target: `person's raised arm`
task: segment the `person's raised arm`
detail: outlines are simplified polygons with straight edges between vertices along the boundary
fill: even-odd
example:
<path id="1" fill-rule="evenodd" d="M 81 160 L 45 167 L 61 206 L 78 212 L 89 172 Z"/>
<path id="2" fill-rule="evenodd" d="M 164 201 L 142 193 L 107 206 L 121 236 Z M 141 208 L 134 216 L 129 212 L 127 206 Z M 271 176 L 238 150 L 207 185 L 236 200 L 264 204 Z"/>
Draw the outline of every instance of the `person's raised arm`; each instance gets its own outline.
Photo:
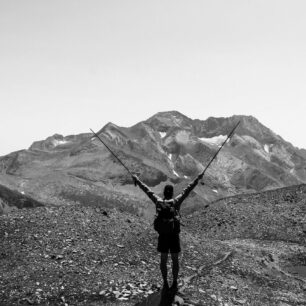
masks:
<path id="1" fill-rule="evenodd" d="M 187 197 L 194 188 L 195 188 L 199 181 L 200 180 L 203 178 L 204 173 L 202 171 L 188 186 L 184 189 L 182 193 L 178 195 L 175 199 L 176 205 L 175 203 L 176 209 L 178 209 L 179 210 L 182 203 Z"/>
<path id="2" fill-rule="evenodd" d="M 145 184 L 135 175 L 132 176 L 135 186 L 137 186 L 138 185 L 147 195 L 156 205 L 158 203 L 159 197 Z"/>

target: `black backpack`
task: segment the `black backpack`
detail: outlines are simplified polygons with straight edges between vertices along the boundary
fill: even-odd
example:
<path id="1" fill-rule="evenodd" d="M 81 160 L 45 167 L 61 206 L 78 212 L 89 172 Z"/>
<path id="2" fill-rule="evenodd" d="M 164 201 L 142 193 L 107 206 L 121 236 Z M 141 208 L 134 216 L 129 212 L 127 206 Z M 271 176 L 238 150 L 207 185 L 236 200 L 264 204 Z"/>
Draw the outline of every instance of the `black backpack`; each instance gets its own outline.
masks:
<path id="1" fill-rule="evenodd" d="M 180 231 L 180 217 L 179 213 L 175 208 L 173 205 L 173 200 L 167 201 L 163 200 L 163 202 L 158 202 L 156 206 L 156 210 L 157 214 L 154 221 L 154 229 L 160 234 L 178 234 Z"/>

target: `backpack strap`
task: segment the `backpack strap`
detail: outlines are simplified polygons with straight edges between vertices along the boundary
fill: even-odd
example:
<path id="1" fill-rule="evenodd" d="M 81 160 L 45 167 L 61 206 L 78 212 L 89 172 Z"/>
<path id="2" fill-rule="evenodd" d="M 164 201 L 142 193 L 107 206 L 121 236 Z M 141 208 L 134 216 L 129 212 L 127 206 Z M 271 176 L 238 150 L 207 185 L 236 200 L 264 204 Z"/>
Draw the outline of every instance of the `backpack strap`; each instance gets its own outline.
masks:
<path id="1" fill-rule="evenodd" d="M 159 211 L 158 207 L 160 206 L 160 202 L 157 202 L 155 207 L 156 209 L 156 213 L 155 217 L 157 217 L 158 216 L 160 211 Z M 165 202 L 164 198 L 163 200 L 162 200 L 164 204 Z"/>

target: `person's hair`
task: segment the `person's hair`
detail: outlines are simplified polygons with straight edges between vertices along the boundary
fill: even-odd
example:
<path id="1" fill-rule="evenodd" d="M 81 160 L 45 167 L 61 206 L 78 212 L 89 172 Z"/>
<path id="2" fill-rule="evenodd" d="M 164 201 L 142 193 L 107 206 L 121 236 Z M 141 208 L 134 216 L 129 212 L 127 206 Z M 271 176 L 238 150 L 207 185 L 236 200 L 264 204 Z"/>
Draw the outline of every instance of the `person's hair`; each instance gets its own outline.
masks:
<path id="1" fill-rule="evenodd" d="M 168 199 L 172 199 L 173 195 L 173 186 L 171 185 L 166 185 L 164 188 L 164 198 L 168 200 Z"/>

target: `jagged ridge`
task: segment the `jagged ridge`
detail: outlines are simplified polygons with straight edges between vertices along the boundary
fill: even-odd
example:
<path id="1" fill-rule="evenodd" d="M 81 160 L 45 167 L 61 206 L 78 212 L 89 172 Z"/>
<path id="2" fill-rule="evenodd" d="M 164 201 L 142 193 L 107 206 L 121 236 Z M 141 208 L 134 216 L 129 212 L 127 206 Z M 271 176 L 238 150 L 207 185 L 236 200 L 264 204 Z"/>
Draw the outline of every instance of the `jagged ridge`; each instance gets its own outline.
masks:
<path id="1" fill-rule="evenodd" d="M 243 192 L 254 192 L 306 182 L 306 160 L 303 152 L 284 140 L 251 116 L 236 115 L 228 118 L 209 118 L 205 120 L 191 119 L 176 111 L 158 113 L 148 119 L 128 128 L 120 127 L 112 123 L 105 125 L 98 133 L 129 168 L 157 192 L 161 193 L 163 186 L 167 183 L 174 183 L 176 195 L 206 165 L 226 135 L 240 119 L 241 123 L 231 141 L 220 153 L 217 159 L 208 170 L 204 179 L 205 185 L 196 189 L 193 197 L 186 202 L 186 207 L 191 211 L 202 205 L 218 198 Z M 61 195 L 69 193 L 81 194 L 85 192 L 111 198 L 115 190 L 118 195 L 113 202 L 121 206 L 133 202 L 140 203 L 138 214 L 151 214 L 149 201 L 136 189 L 132 186 L 132 180 L 127 172 L 97 139 L 91 140 L 92 134 L 86 134 L 63 136 L 56 134 L 43 141 L 36 142 L 27 150 L 18 151 L 0 158 L 0 183 L 7 186 L 34 196 L 37 200 L 51 204 L 75 203 Z"/>

